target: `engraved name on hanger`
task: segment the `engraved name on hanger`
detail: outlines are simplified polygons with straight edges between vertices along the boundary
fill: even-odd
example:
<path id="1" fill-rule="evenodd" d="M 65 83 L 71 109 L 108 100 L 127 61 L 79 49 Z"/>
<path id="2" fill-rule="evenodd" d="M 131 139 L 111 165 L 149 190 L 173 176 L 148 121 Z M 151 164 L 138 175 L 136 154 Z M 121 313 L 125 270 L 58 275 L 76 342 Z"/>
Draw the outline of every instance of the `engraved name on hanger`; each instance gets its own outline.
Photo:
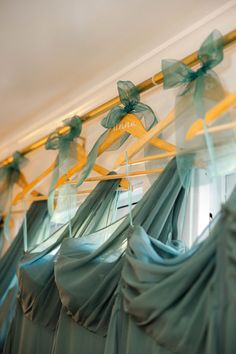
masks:
<path id="1" fill-rule="evenodd" d="M 123 122 L 125 123 L 120 123 L 116 125 L 113 129 L 114 129 L 114 131 L 124 130 L 128 128 L 135 127 L 136 125 L 136 123 L 134 122 Z"/>

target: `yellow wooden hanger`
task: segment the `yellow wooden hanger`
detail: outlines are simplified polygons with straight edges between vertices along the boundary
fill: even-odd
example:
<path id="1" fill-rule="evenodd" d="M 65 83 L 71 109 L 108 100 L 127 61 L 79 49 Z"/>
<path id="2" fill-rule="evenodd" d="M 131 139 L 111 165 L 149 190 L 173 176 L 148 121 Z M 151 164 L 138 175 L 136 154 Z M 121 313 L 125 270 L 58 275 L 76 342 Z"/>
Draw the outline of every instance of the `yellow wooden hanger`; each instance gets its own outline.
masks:
<path id="1" fill-rule="evenodd" d="M 172 151 L 174 152 L 167 152 L 159 154 L 149 155 L 141 158 L 135 159 L 133 159 L 129 160 L 129 165 L 134 165 L 143 164 L 143 163 L 152 161 L 161 160 L 169 158 L 176 156 L 176 151 Z M 128 163 L 126 162 L 122 162 L 120 166 L 124 166 Z"/>
<path id="2" fill-rule="evenodd" d="M 116 161 L 115 160 L 114 169 L 115 169 L 120 166 L 125 164 L 126 160 L 126 153 L 129 160 L 130 162 L 132 157 L 142 149 L 146 144 L 151 142 L 153 139 L 157 139 L 159 138 L 154 138 L 157 136 L 174 121 L 175 115 L 175 111 L 173 110 L 163 119 L 161 120 L 153 127 L 147 132 L 140 137 L 140 139 L 136 141 L 127 148 L 126 152 L 121 152 Z M 176 151 L 176 147 L 168 142 L 164 142 L 172 146 L 172 150 L 166 150 L 171 153 L 175 155 Z M 158 155 L 159 156 L 162 154 Z"/>
<path id="3" fill-rule="evenodd" d="M 84 149 L 81 145 L 78 145 L 78 155 L 79 153 L 78 160 L 78 164 L 75 165 L 78 166 L 79 166 L 81 170 L 85 165 L 87 161 L 87 156 Z M 110 172 L 109 170 L 105 168 L 98 164 L 94 164 L 93 169 L 96 172 L 102 176 L 105 176 L 109 174 Z M 120 182 L 120 188 L 123 189 L 127 190 L 129 187 L 129 182 L 124 177 Z M 56 188 L 58 188 L 58 184 L 56 184 Z M 68 180 L 68 173 L 67 175 L 67 182 Z M 68 172 L 69 173 L 70 169 Z M 59 180 L 60 182 L 60 179 Z"/>
<path id="4" fill-rule="evenodd" d="M 136 115 L 132 114 L 127 114 L 116 126 L 109 131 L 106 137 L 99 147 L 98 152 L 98 156 L 104 152 L 111 146 L 120 138 L 125 134 L 129 133 L 131 135 L 141 140 L 147 132 L 144 126 L 140 120 Z M 176 150 L 174 145 L 169 143 L 166 141 L 161 139 L 154 136 L 150 141 L 151 144 L 165 151 L 172 152 Z M 67 174 L 61 177 L 55 187 L 59 187 L 63 184 L 76 173 L 82 170 L 85 164 L 82 167 L 82 164 L 77 164 L 71 168 L 67 173 Z M 96 180 L 98 180 L 99 176 Z M 159 125 L 160 123 L 156 124 Z"/>
<path id="5" fill-rule="evenodd" d="M 16 183 L 18 186 L 24 190 L 26 187 L 27 189 L 28 183 L 24 174 L 20 171 L 20 174 L 18 179 Z M 35 190 L 33 190 L 32 192 L 31 190 L 30 196 L 31 198 L 35 198 L 38 197 L 39 193 Z M 8 214 L 8 212 L 4 212 L 2 215 L 2 217 L 6 217 Z M 21 200 L 21 198 L 19 195 L 19 201 Z M 12 206 L 13 204 L 11 200 Z M 20 194 L 22 192 L 18 193 Z M 14 213 L 13 210 L 12 213 Z"/>
<path id="6" fill-rule="evenodd" d="M 99 150 L 99 155 L 109 148 L 110 146 L 126 133 L 128 133 L 136 138 L 141 139 L 147 132 L 143 124 L 137 116 L 133 114 L 128 114 L 121 120 L 122 121 L 109 131 L 107 136 L 104 142 L 100 145 Z M 175 151 L 175 145 L 171 144 L 166 141 L 156 137 L 154 137 L 150 140 L 150 144 L 163 150 L 171 152 L 171 151 Z"/>
<path id="7" fill-rule="evenodd" d="M 19 201 L 24 199 L 26 194 L 28 193 L 42 181 L 53 171 L 56 166 L 56 161 L 54 161 L 47 169 L 31 182 L 26 185 L 25 186 L 22 191 L 17 194 L 14 199 L 12 203 L 13 206 L 17 204 Z"/>
<path id="8" fill-rule="evenodd" d="M 40 183 L 51 173 L 52 173 L 56 166 L 56 159 L 51 165 L 36 178 L 31 182 L 24 185 L 24 187 L 22 191 L 18 193 L 14 199 L 12 204 L 15 205 L 21 200 L 24 199 L 27 194 Z M 87 159 L 86 154 L 84 150 L 84 148 L 81 144 L 77 144 L 78 164 L 82 168 L 86 163 Z M 93 168 L 96 172 L 102 175 L 106 175 L 110 172 L 108 170 L 97 164 L 95 164 Z M 122 179 L 120 182 L 120 187 L 124 189 L 128 189 L 129 185 L 129 183 L 126 179 Z M 32 194 L 33 198 L 30 199 L 34 200 L 38 200 L 36 194 Z M 47 196 L 42 196 L 43 200 L 47 199 Z"/>
<path id="9" fill-rule="evenodd" d="M 26 179 L 25 175 L 24 175 L 21 171 L 20 174 L 17 182 L 16 182 L 18 186 L 22 188 L 23 190 L 29 186 L 29 184 Z M 30 195 L 34 197 L 35 196 L 39 195 L 40 194 L 36 191 L 35 190 L 31 191 Z M 20 191 L 19 195 L 21 193 Z"/>
<path id="10" fill-rule="evenodd" d="M 120 166 L 125 165 L 126 161 L 126 153 L 128 157 L 129 161 L 130 164 L 134 164 L 139 162 L 141 161 L 131 160 L 131 158 L 141 150 L 143 149 L 146 144 L 150 142 L 153 138 L 157 136 L 173 123 L 175 118 L 175 110 L 171 110 L 166 117 L 161 120 L 138 140 L 133 143 L 128 147 L 126 152 L 123 152 L 120 153 L 114 164 L 114 169 L 116 169 Z M 155 155 L 156 157 L 153 156 L 152 160 L 159 159 L 166 159 L 164 158 L 169 157 L 171 156 L 166 156 L 165 152 L 162 156 L 162 154 Z M 223 103 L 224 99 L 221 103 L 223 104 L 216 109 L 223 109 L 223 106 L 228 103 L 226 102 Z M 170 155 L 175 157 L 175 154 L 176 150 L 172 150 L 172 154 L 170 150 Z M 149 161 L 144 158 L 142 162 Z M 225 95 L 229 95 L 228 94 L 225 90 Z M 231 101 L 235 98 L 231 97 Z"/>
<path id="11" fill-rule="evenodd" d="M 99 176 L 95 176 L 86 178 L 84 182 L 95 182 L 108 180 L 121 179 L 128 177 L 136 177 L 148 175 L 153 174 L 158 174 L 163 172 L 164 168 L 155 168 L 157 169 L 153 169 L 141 171 L 132 171 L 127 173 L 113 174 Z M 40 197 L 41 196 L 33 198 L 31 196 L 30 200 L 34 199 L 35 200 L 44 200 L 48 198 L 44 196 Z M 75 180 L 70 180 L 66 183 L 72 184 L 76 184 L 79 183 Z M 89 190 L 81 190 L 80 193 L 82 194 L 86 194 L 91 191 Z"/>
<path id="12" fill-rule="evenodd" d="M 224 113 L 231 108 L 236 105 L 236 92 L 232 93 L 227 96 L 206 113 L 205 118 L 205 123 L 208 127 L 209 126 L 215 122 L 216 120 L 221 118 L 223 114 Z M 191 126 L 186 135 L 186 140 L 192 140 L 195 136 L 204 134 L 204 120 L 202 119 L 197 119 L 192 126 Z M 216 127 L 210 127 L 207 132 L 213 132 L 226 130 L 231 129 L 236 127 L 236 122 L 231 122 L 229 123 L 220 125 Z"/>

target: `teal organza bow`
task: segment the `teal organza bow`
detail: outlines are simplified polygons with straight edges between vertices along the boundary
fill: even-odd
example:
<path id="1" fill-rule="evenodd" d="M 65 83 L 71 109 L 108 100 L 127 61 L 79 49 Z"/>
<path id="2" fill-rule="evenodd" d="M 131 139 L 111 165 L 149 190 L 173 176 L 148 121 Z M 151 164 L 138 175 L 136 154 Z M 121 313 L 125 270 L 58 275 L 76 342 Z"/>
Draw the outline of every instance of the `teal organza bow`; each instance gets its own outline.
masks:
<path id="1" fill-rule="evenodd" d="M 118 105 L 111 109 L 107 116 L 102 120 L 101 125 L 107 129 L 98 139 L 89 154 L 86 166 L 83 169 L 77 186 L 80 186 L 86 178 L 90 173 L 93 167 L 97 157 L 99 147 L 105 139 L 110 129 L 114 128 L 127 114 L 132 114 L 136 115 L 139 119 L 143 119 L 146 130 L 150 129 L 157 123 L 157 119 L 152 109 L 147 105 L 141 102 L 140 101 L 140 95 L 137 87 L 130 81 L 118 81 L 117 85 L 118 89 L 119 97 L 122 105 Z M 126 141 L 130 134 L 125 133 L 122 137 L 109 148 L 109 150 L 115 150 L 119 148 Z"/>
<path id="2" fill-rule="evenodd" d="M 175 123 L 177 154 L 177 163 L 180 176 L 185 174 L 184 170 L 201 165 L 208 171 L 210 176 L 218 174 L 219 169 L 217 166 L 221 152 L 218 146 L 227 140 L 233 142 L 231 133 L 223 135 L 218 133 L 210 136 L 205 123 L 205 134 L 197 137 L 190 141 L 186 141 L 186 133 L 196 119 L 200 118 L 204 119 L 206 112 L 225 97 L 225 92 L 216 73 L 212 69 L 223 60 L 223 53 L 224 41 L 223 37 L 219 31 L 215 30 L 205 39 L 198 52 L 198 58 L 200 62 L 200 67 L 195 71 L 190 68 L 182 62 L 175 60 L 162 60 L 162 68 L 164 80 L 164 89 L 168 89 L 174 87 L 180 87 L 176 97 L 175 110 Z M 225 117 L 221 121 L 221 123 L 227 123 L 229 118 Z"/>
<path id="3" fill-rule="evenodd" d="M 0 169 L 0 211 L 1 215 L 4 211 L 8 210 L 3 226 L 4 232 L 0 234 L 3 235 L 8 241 L 10 238 L 10 222 L 12 213 L 11 209 L 11 205 L 13 194 L 13 189 L 15 184 L 19 179 L 21 174 L 20 169 L 25 166 L 28 161 L 29 160 L 17 151 L 13 154 L 13 158 L 12 162 L 5 166 Z M 1 246 L 3 241 L 1 240 Z"/>
<path id="4" fill-rule="evenodd" d="M 178 95 L 182 96 L 191 91 L 196 107 L 198 116 L 203 118 L 206 112 L 203 100 L 205 80 L 208 73 L 217 65 L 223 60 L 223 55 L 224 41 L 223 37 L 219 31 L 215 30 L 208 36 L 201 46 L 198 52 L 198 58 L 200 62 L 200 68 L 195 71 L 188 66 L 181 62 L 177 60 L 162 60 L 162 68 L 164 80 L 164 89 L 168 89 L 173 87 L 182 86 L 182 88 Z M 195 81 L 195 85 L 191 84 Z M 212 72 L 211 75 L 215 75 Z"/>
<path id="5" fill-rule="evenodd" d="M 57 130 L 50 135 L 44 147 L 48 150 L 58 150 L 58 153 L 56 161 L 56 167 L 53 176 L 49 191 L 48 203 L 48 207 L 49 213 L 52 217 L 54 210 L 54 205 L 55 187 L 56 183 L 60 177 L 66 173 L 77 161 L 77 145 L 75 139 L 79 137 L 81 133 L 82 127 L 82 121 L 79 116 L 75 116 L 70 119 L 66 119 L 63 123 L 70 128 L 67 134 L 59 134 L 59 131 Z M 59 193 L 57 206 L 57 210 L 61 209 L 59 210 L 62 212 L 66 210 L 70 213 L 71 209 L 75 208 L 76 202 L 76 187 L 71 185 L 67 184 L 59 189 Z"/>
<path id="6" fill-rule="evenodd" d="M 68 119 L 64 120 L 64 126 L 68 126 L 70 128 L 68 132 L 65 134 L 59 134 L 59 130 L 56 131 L 49 135 L 48 139 L 45 145 L 45 147 L 48 151 L 49 149 L 56 150 L 60 150 L 67 149 L 72 141 L 80 135 L 82 128 L 82 122 L 79 116 L 75 116 L 70 119 Z"/>
<path id="7" fill-rule="evenodd" d="M 118 81 L 117 86 L 120 100 L 123 106 L 118 105 L 111 109 L 107 116 L 102 120 L 101 125 L 105 128 L 110 129 L 116 126 L 127 114 L 131 113 L 136 115 L 140 117 L 140 118 L 144 117 L 144 123 L 147 130 L 152 126 L 157 123 L 157 119 L 152 109 L 147 105 L 141 102 L 140 101 L 140 95 L 138 90 L 136 86 L 130 81 Z"/>

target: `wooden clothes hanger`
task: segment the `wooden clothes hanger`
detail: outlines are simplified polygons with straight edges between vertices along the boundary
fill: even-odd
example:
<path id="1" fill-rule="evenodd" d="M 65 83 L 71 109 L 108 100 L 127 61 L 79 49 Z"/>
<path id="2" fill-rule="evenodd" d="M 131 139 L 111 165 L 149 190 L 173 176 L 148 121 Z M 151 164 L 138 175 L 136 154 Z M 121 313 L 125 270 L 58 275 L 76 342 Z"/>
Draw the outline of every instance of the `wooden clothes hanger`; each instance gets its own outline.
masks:
<path id="1" fill-rule="evenodd" d="M 21 189 L 27 188 L 28 184 L 28 183 L 24 174 L 20 171 L 20 174 L 18 179 L 16 183 L 20 188 L 23 188 Z M 32 192 L 31 190 L 30 197 L 33 198 L 37 198 L 39 194 L 37 191 L 33 190 Z M 8 212 L 5 212 L 0 215 L 4 218 L 8 215 Z M 18 210 L 16 213 L 15 211 L 11 211 L 12 214 L 18 213 Z M 21 200 L 19 197 L 19 201 Z M 22 210 L 21 212 L 23 212 Z M 13 206 L 13 203 L 12 204 Z"/>
<path id="2" fill-rule="evenodd" d="M 18 179 L 16 183 L 19 187 L 23 190 L 27 188 L 28 188 L 29 184 L 26 179 L 25 175 L 20 171 L 20 174 Z M 36 190 L 32 190 L 34 191 L 31 191 L 30 195 L 33 197 L 35 197 L 39 195 L 39 194 Z M 19 195 L 19 200 L 21 200 L 21 195 L 22 191 L 18 193 Z M 13 206 L 13 201 L 12 204 Z"/>
<path id="3" fill-rule="evenodd" d="M 24 199 L 26 194 L 27 194 L 35 187 L 40 183 L 53 171 L 56 166 L 56 161 L 54 161 L 47 169 L 31 182 L 26 185 L 21 192 L 18 193 L 15 197 L 12 203 L 13 206 L 17 204 L 20 201 Z"/>
<path id="4" fill-rule="evenodd" d="M 208 127 L 209 126 L 215 122 L 216 120 L 220 119 L 225 112 L 236 105 L 236 92 L 232 93 L 227 96 L 206 113 L 205 118 L 205 123 Z M 204 120 L 202 119 L 197 119 L 194 123 L 189 129 L 186 135 L 186 140 L 191 140 L 197 136 L 205 133 L 204 128 Z M 228 130 L 236 127 L 236 122 L 232 122 L 224 124 L 223 124 L 216 127 L 210 127 L 207 132 L 214 132 Z"/>
<path id="5" fill-rule="evenodd" d="M 98 149 L 98 157 L 116 142 L 116 141 L 127 133 L 139 139 L 143 139 L 143 136 L 147 134 L 147 131 L 142 123 L 138 117 L 134 114 L 127 114 L 115 127 L 109 130 L 107 135 L 104 140 L 101 144 Z M 174 152 L 176 149 L 174 145 L 169 143 L 166 141 L 161 139 L 154 136 L 150 140 L 150 144 L 154 145 L 154 146 L 166 151 L 170 152 Z M 60 187 L 63 184 L 76 173 L 82 170 L 85 165 L 81 166 L 83 164 L 77 164 L 68 171 L 66 175 L 62 176 L 58 181 L 56 187 Z M 158 122 L 157 126 L 160 124 Z M 99 178 L 95 180 L 100 180 Z M 89 181 L 88 179 L 85 181 Z"/>
<path id="6" fill-rule="evenodd" d="M 166 159 L 169 158 L 176 156 L 176 152 L 174 151 L 172 152 L 168 152 L 159 154 L 149 155 L 141 158 L 135 159 L 133 159 L 129 160 L 129 165 L 136 165 L 141 164 L 147 162 L 153 161 Z M 125 166 L 126 164 L 126 162 L 122 162 L 120 166 Z"/>
<path id="7" fill-rule="evenodd" d="M 25 185 L 22 191 L 18 193 L 13 201 L 12 206 L 16 205 L 20 200 L 24 199 L 27 194 L 35 187 L 40 183 L 53 172 L 53 171 L 56 167 L 56 159 L 51 165 L 36 178 L 31 182 Z M 84 148 L 81 144 L 77 144 L 78 165 L 82 167 L 86 164 L 87 159 L 86 154 L 84 150 Z M 93 170 L 102 175 L 106 175 L 110 172 L 108 170 L 97 164 L 95 164 Z M 40 200 L 44 200 L 48 198 L 47 196 L 39 196 L 34 193 L 34 194 L 31 193 L 32 197 L 31 200 L 34 201 Z M 128 189 L 129 185 L 129 183 L 126 179 L 122 179 L 120 182 L 120 187 L 124 189 Z"/>
<path id="8" fill-rule="evenodd" d="M 175 152 L 165 153 L 151 156 L 147 156 L 146 158 L 135 160 L 130 159 L 141 150 L 154 137 L 162 132 L 169 126 L 174 122 L 175 116 L 175 110 L 173 110 L 155 126 L 148 131 L 145 135 L 137 141 L 130 145 L 127 149 L 127 154 L 129 161 L 130 165 L 144 162 L 154 160 L 166 159 L 164 158 L 175 156 Z M 234 94 L 229 95 L 206 113 L 206 120 L 207 124 L 211 123 L 216 119 L 220 117 L 223 112 L 236 104 L 236 93 L 232 93 Z M 186 139 L 191 139 L 197 134 L 203 134 L 203 119 L 198 119 L 192 126 L 187 133 Z M 120 166 L 125 165 L 126 161 L 126 156 L 123 151 L 118 157 L 114 165 L 114 169 L 116 169 Z M 232 123 L 233 126 L 229 125 L 228 128 L 235 127 L 235 124 Z M 222 130 L 227 128 L 222 126 L 221 129 Z M 214 129 L 210 127 L 209 132 Z"/>
<path id="9" fill-rule="evenodd" d="M 88 177 L 85 181 L 86 182 L 93 182 L 118 179 L 123 179 L 129 177 L 129 178 L 133 178 L 152 174 L 157 174 L 162 173 L 164 169 L 162 168 L 155 168 L 157 169 L 153 169 L 142 171 L 135 171 L 126 173 L 122 173 L 118 174 L 97 176 L 92 177 Z M 40 195 L 32 196 L 32 195 L 27 198 L 30 201 L 38 201 L 47 200 L 49 196 L 45 195 Z M 94 190 L 87 189 L 85 190 L 81 190 L 77 192 L 77 195 L 82 195 L 89 194 Z M 12 213 L 16 213 L 16 214 L 25 212 L 25 210 L 15 210 L 17 211 L 12 211 Z M 73 180 L 66 183 L 74 184 L 78 183 L 77 182 Z M 55 195 L 56 200 L 58 196 L 59 195 Z M 127 189 L 123 189 L 121 190 L 125 190 Z"/>
<path id="10" fill-rule="evenodd" d="M 75 165 L 77 166 L 81 169 L 84 167 L 87 161 L 87 156 L 82 146 L 78 146 L 79 154 L 80 155 L 78 158 L 78 164 Z M 105 176 L 109 174 L 110 172 L 109 170 L 105 168 L 98 164 L 94 164 L 93 169 L 96 172 L 102 176 Z M 121 179 L 120 184 L 121 189 L 125 189 L 125 190 L 129 188 L 129 181 L 124 178 Z M 68 174 L 66 174 L 67 182 L 69 175 L 70 171 L 69 169 Z M 56 187 L 57 189 L 60 180 L 60 178 L 57 185 L 56 183 Z M 63 175 L 62 177 L 64 177 Z M 66 180 L 65 181 L 66 183 Z M 59 186 L 60 188 L 60 185 Z"/>
<path id="11" fill-rule="evenodd" d="M 100 145 L 99 150 L 99 156 L 105 151 L 115 142 L 126 133 L 128 133 L 133 136 L 139 139 L 142 139 L 143 135 L 147 133 L 147 131 L 142 123 L 138 117 L 134 114 L 127 114 L 116 126 L 109 131 L 107 136 L 104 142 Z M 175 151 L 175 145 L 171 144 L 166 141 L 156 137 L 154 137 L 150 140 L 150 144 L 163 150 L 170 152 Z"/>
<path id="12" fill-rule="evenodd" d="M 136 177 L 148 175 L 153 174 L 158 174 L 163 172 L 164 170 L 164 168 L 157 168 L 155 169 L 146 170 L 142 171 L 134 171 L 126 173 L 115 174 L 109 175 L 95 176 L 86 178 L 85 181 L 86 182 L 95 182 L 99 181 L 112 180 L 124 178 L 129 177 Z M 70 181 L 66 183 L 72 184 L 76 184 L 79 183 L 75 180 L 70 180 Z M 41 199 L 41 197 L 35 197 L 39 199 L 37 200 L 42 200 L 47 199 L 44 195 Z M 81 194 L 85 194 L 89 191 L 87 190 L 84 190 L 80 191 Z"/>
<path id="13" fill-rule="evenodd" d="M 134 171 L 126 173 L 115 174 L 113 175 L 99 176 L 89 177 L 84 181 L 88 182 L 92 182 L 106 180 L 111 180 L 123 178 L 128 177 L 136 177 L 148 175 L 153 174 L 157 174 L 162 173 L 164 169 L 162 168 L 155 168 L 157 169 L 153 169 L 141 171 Z M 75 181 L 74 183 L 76 183 Z"/>
<path id="14" fill-rule="evenodd" d="M 175 111 L 173 110 L 163 119 L 161 120 L 153 127 L 147 132 L 144 133 L 140 139 L 135 142 L 128 147 L 126 151 L 126 152 L 121 152 L 120 154 L 116 160 L 114 165 L 114 169 L 118 168 L 120 165 L 124 165 L 126 161 L 126 153 L 130 164 L 131 162 L 131 157 L 132 157 L 137 153 L 148 143 L 152 140 L 158 135 L 174 121 L 175 115 Z M 176 147 L 175 146 L 171 144 L 172 146 L 172 151 L 168 151 L 174 155 L 175 155 L 176 151 Z M 161 156 L 161 153 L 160 155 L 157 156 Z"/>

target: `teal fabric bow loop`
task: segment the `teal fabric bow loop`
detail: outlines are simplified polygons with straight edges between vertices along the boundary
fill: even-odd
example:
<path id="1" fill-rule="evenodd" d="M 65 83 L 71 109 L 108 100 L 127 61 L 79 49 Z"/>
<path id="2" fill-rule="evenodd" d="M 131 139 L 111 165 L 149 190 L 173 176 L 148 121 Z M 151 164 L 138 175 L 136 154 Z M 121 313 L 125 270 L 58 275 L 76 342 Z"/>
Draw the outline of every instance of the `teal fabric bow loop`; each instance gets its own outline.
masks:
<path id="1" fill-rule="evenodd" d="M 74 139 L 80 135 L 82 128 L 82 122 L 79 116 L 75 116 L 70 119 L 68 119 L 64 120 L 64 126 L 69 126 L 69 131 L 65 134 L 59 134 L 59 130 L 56 131 L 49 135 L 48 139 L 45 145 L 45 148 L 55 150 L 60 149 L 64 147 L 64 145 L 68 144 L 74 140 Z"/>
<path id="2" fill-rule="evenodd" d="M 207 124 L 204 124 L 204 134 L 197 136 L 191 141 L 186 141 L 186 136 L 187 132 L 196 119 L 200 118 L 204 120 L 207 111 L 213 107 L 225 97 L 225 91 L 217 75 L 212 69 L 223 60 L 224 38 L 218 30 L 214 30 L 203 42 L 197 54 L 201 66 L 197 70 L 193 70 L 185 64 L 177 60 L 163 60 L 162 65 L 164 89 L 176 87 L 181 87 L 177 93 L 175 105 L 175 124 L 177 155 L 177 165 L 181 177 L 185 169 L 202 166 L 209 172 L 207 174 L 210 178 L 230 170 L 225 165 L 232 166 L 235 153 L 227 158 L 228 164 L 223 159 L 224 151 L 236 151 L 235 137 L 231 131 L 209 134 Z M 226 124 L 231 121 L 230 116 L 226 114 L 221 117 L 220 124 Z M 190 153 L 194 158 L 189 159 L 187 155 Z M 209 181 L 206 179 L 201 179 L 202 183 Z"/>
<path id="3" fill-rule="evenodd" d="M 121 102 L 125 107 L 130 105 L 131 106 L 135 106 L 139 101 L 140 103 L 140 97 L 139 92 L 136 86 L 130 81 L 123 81 L 119 80 L 117 84 L 118 91 Z"/>
<path id="4" fill-rule="evenodd" d="M 103 118 L 101 124 L 106 130 L 97 140 L 92 149 L 89 153 L 86 165 L 83 169 L 81 173 L 79 181 L 77 186 L 80 186 L 88 176 L 92 170 L 98 155 L 99 147 L 103 142 L 105 140 L 110 129 L 114 128 L 126 115 L 130 113 L 136 115 L 140 119 L 144 119 L 144 125 L 147 130 L 151 129 L 157 122 L 157 119 L 152 109 L 147 105 L 141 102 L 140 101 L 140 96 L 138 88 L 130 81 L 118 81 L 117 86 L 121 105 L 114 106 L 105 118 Z M 128 138 L 130 134 L 126 133 L 122 137 L 110 147 L 109 150 L 116 150 L 121 147 Z"/>
<path id="5" fill-rule="evenodd" d="M 141 102 L 140 101 L 140 95 L 138 90 L 136 86 L 130 81 L 118 81 L 117 86 L 120 99 L 122 106 L 120 105 L 115 106 L 102 121 L 101 124 L 104 128 L 109 129 L 113 128 L 120 123 L 123 118 L 128 114 L 133 114 L 141 120 L 143 119 L 145 128 L 147 130 L 151 129 L 157 122 L 157 119 L 152 109 L 147 105 Z M 113 144 L 108 150 L 113 151 L 119 149 L 125 142 L 129 137 L 129 133 L 124 133 L 124 135 L 120 137 L 118 141 Z M 97 159 L 95 153 L 93 153 L 94 158 Z M 102 138 L 101 137 L 100 142 Z"/>
<path id="6" fill-rule="evenodd" d="M 20 174 L 20 169 L 25 166 L 25 165 L 28 161 L 28 159 L 21 154 L 21 153 L 17 151 L 13 154 L 13 158 L 12 162 L 7 165 L 2 167 L 0 170 L 0 183 L 5 182 L 5 180 L 10 180 L 13 184 L 16 183 L 19 178 Z M 0 189 L 1 193 L 5 191 L 1 188 Z"/>
<path id="7" fill-rule="evenodd" d="M 119 96 L 123 107 L 119 105 L 114 107 L 102 121 L 101 124 L 105 129 L 110 129 L 116 126 L 127 114 L 132 113 L 138 115 L 142 116 L 139 118 L 144 118 L 144 121 L 146 129 L 150 129 L 153 125 L 157 123 L 157 119 L 152 109 L 147 105 L 140 102 L 140 97 L 139 92 L 136 86 L 130 81 L 118 81 L 117 85 L 118 89 Z M 146 111 L 146 116 L 144 115 Z"/>
<path id="8" fill-rule="evenodd" d="M 201 46 L 198 52 L 198 58 L 200 62 L 200 68 L 195 71 L 193 70 L 187 65 L 177 60 L 163 60 L 162 63 L 163 80 L 164 89 L 167 89 L 183 85 L 187 85 L 191 82 L 203 76 L 223 60 L 223 55 L 224 41 L 223 37 L 219 31 L 215 30 L 208 36 Z M 185 94 L 188 90 L 184 90 L 181 94 Z"/>

